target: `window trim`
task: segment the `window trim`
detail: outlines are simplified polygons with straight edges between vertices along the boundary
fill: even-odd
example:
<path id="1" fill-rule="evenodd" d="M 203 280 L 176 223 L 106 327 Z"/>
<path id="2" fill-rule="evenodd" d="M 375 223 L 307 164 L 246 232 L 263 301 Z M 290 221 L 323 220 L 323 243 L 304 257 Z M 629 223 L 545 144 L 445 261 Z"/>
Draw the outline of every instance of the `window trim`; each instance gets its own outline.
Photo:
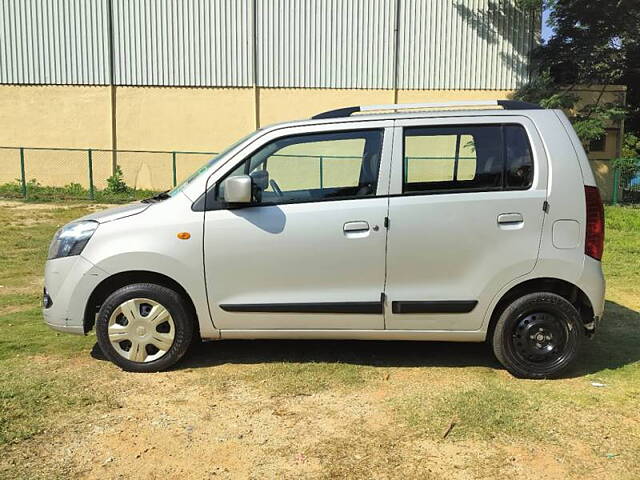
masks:
<path id="1" fill-rule="evenodd" d="M 195 211 L 236 210 L 238 209 L 299 204 L 358 200 L 377 199 L 386 197 L 388 195 L 378 195 L 378 191 L 379 187 L 385 152 L 384 148 L 387 137 L 393 134 L 388 132 L 390 127 L 386 126 L 369 126 L 363 125 L 362 128 L 341 128 L 334 130 L 318 130 L 296 133 L 282 135 L 267 142 L 262 144 L 246 153 L 239 161 L 233 163 L 231 167 L 193 203 L 191 209 Z M 375 132 L 376 130 L 381 136 L 380 141 L 378 169 L 376 179 L 376 185 L 373 194 L 368 196 L 349 196 L 337 198 L 326 198 L 296 201 L 251 203 L 246 205 L 236 206 L 231 206 L 225 202 L 214 201 L 210 206 L 206 204 L 207 197 L 210 192 L 217 189 L 221 183 L 225 180 L 237 169 L 239 165 L 247 161 L 252 156 L 272 143 L 287 138 L 326 134 L 325 135 L 346 133 Z"/>
<path id="2" fill-rule="evenodd" d="M 446 194 L 469 193 L 506 191 L 522 191 L 531 190 L 533 186 L 536 169 L 536 165 L 534 151 L 530 136 L 525 125 L 517 122 L 492 122 L 482 123 L 477 123 L 444 124 L 412 125 L 400 125 L 401 131 L 401 184 L 401 193 L 396 196 L 433 195 Z M 406 137 L 405 133 L 407 129 L 441 129 L 446 128 L 457 129 L 485 127 L 500 127 L 503 154 L 502 185 L 493 187 L 479 187 L 455 188 L 406 191 L 405 187 L 408 182 L 405 181 L 407 164 L 405 160 Z M 504 126 L 515 126 L 522 129 L 526 139 L 532 162 L 532 170 L 529 182 L 527 186 L 517 187 L 506 187 L 507 175 L 507 166 L 506 143 L 504 133 Z M 456 181 L 457 174 L 456 170 L 457 166 L 456 160 L 454 157 L 454 181 Z"/>

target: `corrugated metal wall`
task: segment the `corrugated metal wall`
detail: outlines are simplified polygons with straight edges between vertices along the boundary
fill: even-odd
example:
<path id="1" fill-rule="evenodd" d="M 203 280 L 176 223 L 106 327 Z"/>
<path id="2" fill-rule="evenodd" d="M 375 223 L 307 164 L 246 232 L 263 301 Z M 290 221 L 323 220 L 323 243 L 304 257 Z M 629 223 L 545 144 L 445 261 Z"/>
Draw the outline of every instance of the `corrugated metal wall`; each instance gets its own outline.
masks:
<path id="1" fill-rule="evenodd" d="M 224 86 L 252 86 L 252 24 L 251 1 L 244 0 L 113 0 L 114 16 L 115 68 L 116 83 L 123 85 Z"/>
<path id="2" fill-rule="evenodd" d="M 399 82 L 400 88 L 413 89 L 514 89 L 528 79 L 529 54 L 539 25 L 532 15 L 516 8 L 514 1 L 473 0 L 400 0 Z"/>
<path id="3" fill-rule="evenodd" d="M 107 0 L 0 0 L 0 83 L 51 84 L 109 84 L 109 56 Z"/>
<path id="4" fill-rule="evenodd" d="M 273 87 L 352 88 L 393 88 L 395 1 L 391 0 L 259 0 L 257 9 L 258 27 L 258 77 L 260 86 Z"/>
<path id="5" fill-rule="evenodd" d="M 114 83 L 120 85 L 189 86 L 250 86 L 254 84 L 265 87 L 352 88 L 450 89 L 513 89 L 528 79 L 529 54 L 539 22 L 515 6 L 516 0 L 110 0 L 0 0 L 0 83 L 51 84 L 109 84 L 111 76 L 108 7 L 112 2 L 114 61 Z M 396 16 L 399 1 L 399 16 L 397 85 L 395 65 Z"/>

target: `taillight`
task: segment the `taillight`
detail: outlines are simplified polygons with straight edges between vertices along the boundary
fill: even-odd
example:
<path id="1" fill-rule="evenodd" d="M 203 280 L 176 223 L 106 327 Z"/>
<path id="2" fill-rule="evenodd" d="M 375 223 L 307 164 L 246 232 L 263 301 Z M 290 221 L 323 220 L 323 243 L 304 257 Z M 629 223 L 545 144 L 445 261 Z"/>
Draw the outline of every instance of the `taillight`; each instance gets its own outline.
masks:
<path id="1" fill-rule="evenodd" d="M 586 214 L 585 253 L 586 254 L 597 260 L 601 260 L 603 254 L 604 240 L 604 210 L 598 188 L 593 186 L 585 186 Z"/>

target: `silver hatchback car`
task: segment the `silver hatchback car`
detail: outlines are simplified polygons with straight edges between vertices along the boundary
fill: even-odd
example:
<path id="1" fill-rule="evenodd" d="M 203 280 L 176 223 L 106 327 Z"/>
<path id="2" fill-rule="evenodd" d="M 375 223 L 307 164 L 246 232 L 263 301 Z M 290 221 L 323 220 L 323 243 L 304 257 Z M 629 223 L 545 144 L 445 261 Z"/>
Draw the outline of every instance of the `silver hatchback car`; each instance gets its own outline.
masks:
<path id="1" fill-rule="evenodd" d="M 62 227 L 51 242 L 45 274 L 44 319 L 55 330 L 86 335 L 93 327 L 105 356 L 127 371 L 148 372 L 169 368 L 183 356 L 194 338 L 209 340 L 258 338 L 489 341 L 498 359 L 514 376 L 545 379 L 558 374 L 574 361 L 584 337 L 592 335 L 604 309 L 604 282 L 601 265 L 604 235 L 603 207 L 582 145 L 563 112 L 514 101 L 480 101 L 442 104 L 381 105 L 344 108 L 322 113 L 311 119 L 266 127 L 233 145 L 176 188 L 142 202 L 90 215 Z"/>

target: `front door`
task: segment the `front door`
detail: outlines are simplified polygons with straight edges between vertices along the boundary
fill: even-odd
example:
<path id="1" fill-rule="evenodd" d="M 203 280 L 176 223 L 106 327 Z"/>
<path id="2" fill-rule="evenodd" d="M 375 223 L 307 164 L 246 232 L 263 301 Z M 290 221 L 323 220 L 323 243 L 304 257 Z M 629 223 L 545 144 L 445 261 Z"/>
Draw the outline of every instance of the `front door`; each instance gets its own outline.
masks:
<path id="1" fill-rule="evenodd" d="M 480 329 L 489 305 L 500 289 L 533 269 L 537 259 L 544 214 L 543 207 L 546 197 L 547 167 L 544 150 L 533 125 L 524 117 L 461 118 L 399 121 L 394 143 L 392 192 L 389 208 L 390 223 L 388 249 L 387 303 L 386 328 L 393 329 L 470 331 Z"/>
<path id="2" fill-rule="evenodd" d="M 384 289 L 386 232 L 382 224 L 387 212 L 386 183 L 379 180 L 386 131 L 378 121 L 377 128 L 357 129 L 347 124 L 344 130 L 335 130 L 289 135 L 280 134 L 254 148 L 208 191 L 211 196 L 205 216 L 205 272 L 211 313 L 216 327 L 225 330 L 296 329 L 384 329 L 381 295 Z M 255 196 L 253 203 L 242 208 L 232 208 L 223 202 L 224 180 L 232 175 L 250 175 L 253 180 Z"/>

